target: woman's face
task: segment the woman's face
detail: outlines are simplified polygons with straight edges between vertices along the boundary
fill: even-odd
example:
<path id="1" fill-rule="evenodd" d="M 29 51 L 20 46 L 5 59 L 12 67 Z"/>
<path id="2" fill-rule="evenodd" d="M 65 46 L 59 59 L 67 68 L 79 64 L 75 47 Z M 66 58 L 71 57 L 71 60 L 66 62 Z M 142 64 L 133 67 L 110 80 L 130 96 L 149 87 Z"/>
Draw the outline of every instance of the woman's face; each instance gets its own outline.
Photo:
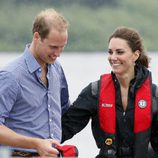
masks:
<path id="1" fill-rule="evenodd" d="M 129 46 L 126 40 L 119 38 L 113 38 L 109 41 L 108 50 L 108 59 L 110 64 L 112 68 L 112 71 L 117 75 L 122 75 L 132 73 L 134 73 L 134 68 L 135 62 L 138 58 L 139 57 L 139 53 L 138 51 L 134 52 L 132 50 Z"/>

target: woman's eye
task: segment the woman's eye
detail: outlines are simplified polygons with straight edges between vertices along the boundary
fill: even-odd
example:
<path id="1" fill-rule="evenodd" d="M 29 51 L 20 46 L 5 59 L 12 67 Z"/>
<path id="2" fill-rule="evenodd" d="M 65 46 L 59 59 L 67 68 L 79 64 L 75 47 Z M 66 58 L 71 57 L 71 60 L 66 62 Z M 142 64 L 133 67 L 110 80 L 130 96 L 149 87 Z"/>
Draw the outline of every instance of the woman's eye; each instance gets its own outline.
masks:
<path id="1" fill-rule="evenodd" d="M 117 51 L 117 54 L 123 54 L 125 52 L 123 51 Z"/>
<path id="2" fill-rule="evenodd" d="M 110 50 L 106 51 L 109 53 L 107 54 L 111 54 L 114 53 Z"/>

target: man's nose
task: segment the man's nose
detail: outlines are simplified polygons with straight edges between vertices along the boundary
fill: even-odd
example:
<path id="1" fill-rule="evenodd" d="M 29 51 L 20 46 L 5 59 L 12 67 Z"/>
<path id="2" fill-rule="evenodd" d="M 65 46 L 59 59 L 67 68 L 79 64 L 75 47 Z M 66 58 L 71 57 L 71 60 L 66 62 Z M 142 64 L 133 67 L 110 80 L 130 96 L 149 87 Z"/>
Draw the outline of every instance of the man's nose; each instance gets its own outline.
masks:
<path id="1" fill-rule="evenodd" d="M 57 47 L 55 50 L 55 54 L 58 58 L 59 57 L 63 50 L 61 47 Z"/>

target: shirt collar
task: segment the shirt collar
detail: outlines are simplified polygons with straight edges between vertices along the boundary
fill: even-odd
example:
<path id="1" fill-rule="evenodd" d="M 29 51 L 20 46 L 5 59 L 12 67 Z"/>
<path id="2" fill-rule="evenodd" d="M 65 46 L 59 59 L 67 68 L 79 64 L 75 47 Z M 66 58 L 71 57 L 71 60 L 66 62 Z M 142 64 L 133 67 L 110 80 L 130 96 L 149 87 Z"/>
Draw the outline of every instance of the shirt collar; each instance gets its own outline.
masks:
<path id="1" fill-rule="evenodd" d="M 24 56 L 26 63 L 27 66 L 29 71 L 31 72 L 29 73 L 32 73 L 39 69 L 40 67 L 39 63 L 37 61 L 30 51 L 29 48 L 30 44 L 27 44 L 24 51 Z"/>

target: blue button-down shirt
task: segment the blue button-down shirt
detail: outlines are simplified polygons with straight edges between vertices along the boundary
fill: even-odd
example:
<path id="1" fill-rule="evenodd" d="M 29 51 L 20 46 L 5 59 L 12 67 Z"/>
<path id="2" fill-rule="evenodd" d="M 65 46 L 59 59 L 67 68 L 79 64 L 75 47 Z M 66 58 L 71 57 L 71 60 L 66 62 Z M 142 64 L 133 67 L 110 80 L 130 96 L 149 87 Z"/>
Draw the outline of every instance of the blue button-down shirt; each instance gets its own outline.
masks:
<path id="1" fill-rule="evenodd" d="M 26 46 L 24 53 L 18 58 L 4 67 L 0 71 L 0 124 L 3 124 L 10 128 L 16 132 L 28 136 L 42 138 L 52 138 L 61 141 L 61 118 L 62 112 L 66 111 L 69 105 L 69 100 L 67 83 L 65 77 L 63 70 L 60 64 L 56 61 L 54 64 L 48 65 L 48 71 L 47 75 L 48 83 L 48 88 L 43 84 L 40 79 L 41 73 L 41 67 L 29 51 L 28 46 Z"/>

